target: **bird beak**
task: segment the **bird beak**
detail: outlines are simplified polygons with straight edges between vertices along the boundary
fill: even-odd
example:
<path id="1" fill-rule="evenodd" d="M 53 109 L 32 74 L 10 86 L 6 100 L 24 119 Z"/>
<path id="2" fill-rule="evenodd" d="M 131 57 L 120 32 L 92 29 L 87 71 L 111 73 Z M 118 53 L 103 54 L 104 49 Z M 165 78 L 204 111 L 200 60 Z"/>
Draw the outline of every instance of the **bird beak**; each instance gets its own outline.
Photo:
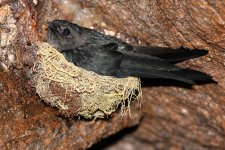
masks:
<path id="1" fill-rule="evenodd" d="M 48 30 L 56 30 L 57 28 L 57 26 L 52 22 L 48 22 L 47 24 Z"/>

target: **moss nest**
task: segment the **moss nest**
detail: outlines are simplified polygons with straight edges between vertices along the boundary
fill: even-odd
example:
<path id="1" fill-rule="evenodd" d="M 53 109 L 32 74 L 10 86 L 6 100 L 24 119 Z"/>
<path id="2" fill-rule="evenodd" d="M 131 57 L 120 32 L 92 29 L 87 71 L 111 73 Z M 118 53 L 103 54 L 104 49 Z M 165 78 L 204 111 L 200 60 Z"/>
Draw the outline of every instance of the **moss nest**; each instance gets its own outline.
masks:
<path id="1" fill-rule="evenodd" d="M 140 79 L 133 77 L 121 78 L 117 78 L 109 76 L 102 76 L 95 73 L 76 66 L 65 59 L 64 56 L 51 46 L 48 43 L 36 43 L 37 47 L 37 59 L 34 64 L 32 71 L 33 78 L 36 89 L 36 91 L 40 97 L 42 99 L 47 103 L 52 106 L 58 108 L 62 114 L 68 117 L 77 116 L 81 116 L 88 119 L 108 116 L 109 115 L 116 111 L 119 106 L 121 106 L 121 113 L 122 115 L 129 110 L 131 100 L 140 100 L 141 96 L 141 92 Z"/>

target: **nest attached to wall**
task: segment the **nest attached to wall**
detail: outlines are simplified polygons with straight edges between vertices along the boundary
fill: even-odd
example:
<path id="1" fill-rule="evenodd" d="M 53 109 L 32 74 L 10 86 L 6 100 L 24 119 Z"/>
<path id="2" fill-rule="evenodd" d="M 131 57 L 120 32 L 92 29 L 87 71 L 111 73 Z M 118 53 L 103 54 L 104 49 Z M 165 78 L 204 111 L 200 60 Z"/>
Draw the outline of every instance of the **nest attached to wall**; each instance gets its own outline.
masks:
<path id="1" fill-rule="evenodd" d="M 119 106 L 121 106 L 121 113 L 122 115 L 129 110 L 131 100 L 140 100 L 141 96 L 141 92 L 140 79 L 132 77 L 122 78 L 118 78 L 107 76 L 102 76 L 95 73 L 76 66 L 65 59 L 63 55 L 47 43 L 37 43 L 37 59 L 34 64 L 33 70 L 32 71 L 33 79 L 35 82 L 36 91 L 42 100 L 54 107 L 59 108 L 60 112 L 64 115 L 68 117 L 75 116 L 81 116 L 88 119 L 102 117 L 109 115 L 116 111 Z"/>

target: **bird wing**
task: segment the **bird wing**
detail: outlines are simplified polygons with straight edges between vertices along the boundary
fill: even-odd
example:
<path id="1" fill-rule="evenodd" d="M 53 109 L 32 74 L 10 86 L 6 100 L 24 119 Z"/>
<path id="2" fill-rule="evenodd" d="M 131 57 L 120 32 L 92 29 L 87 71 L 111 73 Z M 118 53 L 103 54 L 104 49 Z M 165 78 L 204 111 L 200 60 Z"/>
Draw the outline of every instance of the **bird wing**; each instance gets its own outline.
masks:
<path id="1" fill-rule="evenodd" d="M 128 52 L 121 52 L 117 51 L 118 47 L 117 43 L 111 43 L 104 45 L 86 45 L 82 48 L 71 50 L 62 51 L 65 57 L 68 61 L 72 61 L 76 65 L 83 68 L 97 73 L 97 74 L 109 76 L 114 76 L 119 78 L 131 76 L 143 78 L 157 78 L 172 79 L 184 82 L 191 84 L 195 84 L 195 81 L 212 82 L 212 78 L 206 74 L 201 72 L 188 69 L 183 69 L 176 66 L 163 59 L 153 56 L 143 54 Z"/>
<path id="2" fill-rule="evenodd" d="M 102 45 L 86 45 L 77 49 L 70 50 L 66 50 L 62 52 L 67 60 L 74 63 L 76 66 L 81 67 L 90 71 L 96 72 L 97 73 L 101 75 L 114 76 L 117 71 L 119 70 L 123 55 L 121 53 L 117 51 L 118 45 L 115 43 L 108 43 L 110 44 Z"/>
<path id="3" fill-rule="evenodd" d="M 89 66 L 90 70 L 92 69 L 92 71 L 96 72 L 99 74 L 103 75 L 114 76 L 117 71 L 119 70 L 121 62 L 122 62 L 123 56 L 120 52 L 117 51 L 118 45 L 115 43 L 108 43 L 110 44 L 103 45 L 98 48 L 94 48 L 92 51 L 93 57 L 92 61 Z"/>
<path id="4" fill-rule="evenodd" d="M 133 46 L 117 38 L 105 35 L 96 31 L 92 30 L 88 30 L 88 32 L 90 39 L 87 41 L 91 44 L 100 44 L 100 45 L 112 43 L 117 43 L 118 47 L 117 51 L 124 53 L 124 52 L 137 53 L 144 54 L 157 57 L 167 61 L 170 62 L 176 63 L 182 61 L 198 57 L 206 55 L 209 52 L 206 50 L 196 50 L 198 49 L 193 50 L 189 50 L 184 48 L 174 49 L 163 47 L 155 47 L 149 46 L 151 47 L 143 46 Z"/>

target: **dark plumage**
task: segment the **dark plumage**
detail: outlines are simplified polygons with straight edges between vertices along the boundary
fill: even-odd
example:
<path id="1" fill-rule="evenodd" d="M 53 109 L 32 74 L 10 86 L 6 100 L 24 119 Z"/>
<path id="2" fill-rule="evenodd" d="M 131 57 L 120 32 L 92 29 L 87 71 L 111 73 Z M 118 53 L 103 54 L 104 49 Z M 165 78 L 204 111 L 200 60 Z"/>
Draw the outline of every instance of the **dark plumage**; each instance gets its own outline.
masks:
<path id="1" fill-rule="evenodd" d="M 189 69 L 183 69 L 173 65 L 173 63 L 181 61 L 192 58 L 198 57 L 207 54 L 207 50 L 191 50 L 181 49 L 175 50 L 167 48 L 161 48 L 138 46 L 133 46 L 126 43 L 121 40 L 114 37 L 104 35 L 96 31 L 86 28 L 81 27 L 75 24 L 62 20 L 54 20 L 48 24 L 48 43 L 63 53 L 66 59 L 71 62 L 78 66 L 97 73 L 101 75 L 114 76 L 119 78 L 124 77 L 131 76 L 147 78 L 159 78 L 172 79 L 184 82 L 191 84 L 195 84 L 195 81 L 212 82 L 212 78 L 206 74 L 201 72 Z"/>

